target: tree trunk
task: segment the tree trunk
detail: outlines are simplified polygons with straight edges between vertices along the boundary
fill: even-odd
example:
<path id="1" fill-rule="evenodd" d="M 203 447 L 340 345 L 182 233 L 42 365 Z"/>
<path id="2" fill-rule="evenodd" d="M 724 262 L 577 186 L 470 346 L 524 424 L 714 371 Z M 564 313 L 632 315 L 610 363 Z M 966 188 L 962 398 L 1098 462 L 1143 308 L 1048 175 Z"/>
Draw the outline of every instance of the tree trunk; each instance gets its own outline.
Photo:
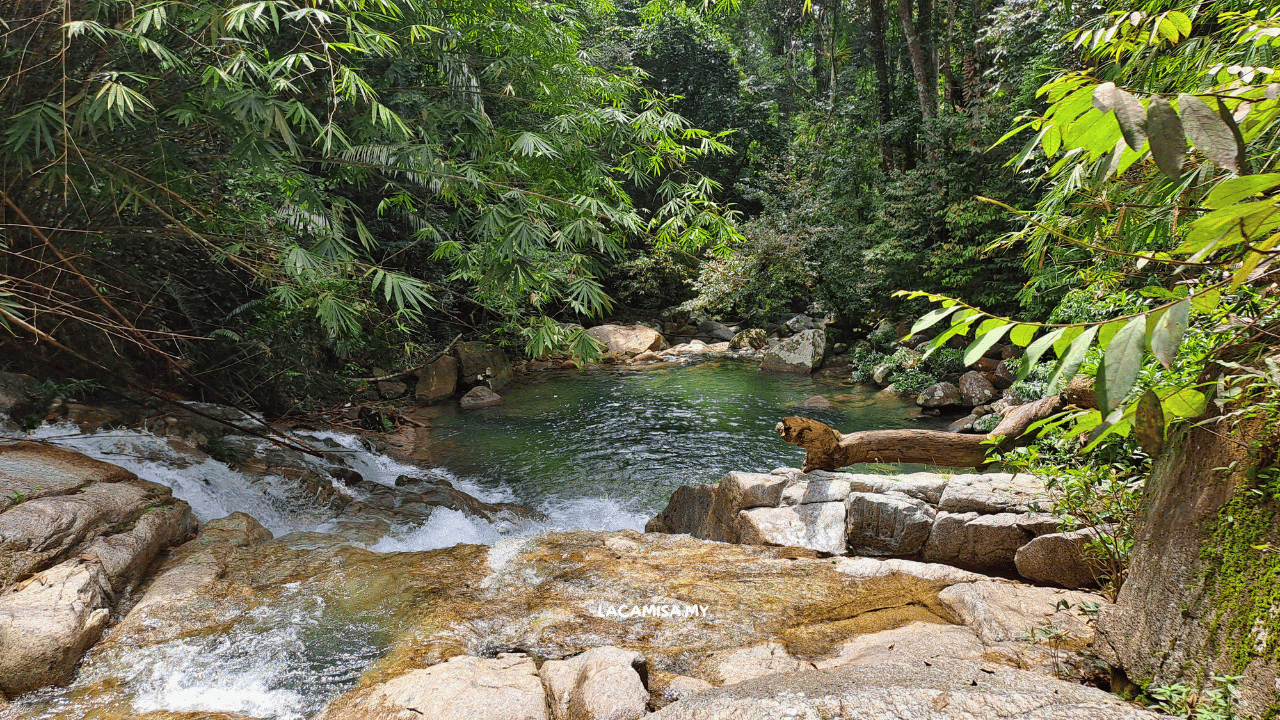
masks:
<path id="1" fill-rule="evenodd" d="M 879 127 L 878 140 L 883 170 L 887 177 L 895 167 L 894 143 L 886 130 L 892 119 L 892 92 L 886 47 L 887 24 L 885 15 L 884 0 L 868 0 L 869 13 L 872 37 L 870 51 L 875 70 L 877 94 L 877 118 Z"/>
<path id="2" fill-rule="evenodd" d="M 914 12 L 913 0 L 898 0 L 897 8 L 906 41 L 915 80 L 918 98 L 923 118 L 927 121 L 937 115 L 937 51 L 933 41 L 932 14 L 932 0 L 918 0 L 918 13 Z"/>
<path id="3" fill-rule="evenodd" d="M 818 421 L 795 416 L 784 418 L 774 429 L 786 442 L 803 447 L 807 452 L 803 470 L 832 470 L 863 462 L 889 462 L 914 463 L 958 467 L 978 467 L 988 464 L 988 450 L 994 447 L 1006 449 L 1017 443 L 1032 423 L 1051 416 L 1062 410 L 1066 401 L 1059 394 L 1035 402 L 1011 408 L 996 428 L 986 435 L 952 433 L 932 430 L 877 430 L 844 434 Z"/>

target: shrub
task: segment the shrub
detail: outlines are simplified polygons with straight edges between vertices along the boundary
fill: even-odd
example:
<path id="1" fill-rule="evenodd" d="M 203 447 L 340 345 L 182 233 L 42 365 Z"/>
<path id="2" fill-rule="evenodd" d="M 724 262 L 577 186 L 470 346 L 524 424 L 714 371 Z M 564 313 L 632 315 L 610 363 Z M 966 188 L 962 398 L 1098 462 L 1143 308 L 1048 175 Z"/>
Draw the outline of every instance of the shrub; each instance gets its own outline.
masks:
<path id="1" fill-rule="evenodd" d="M 897 392 L 906 393 L 918 393 L 940 381 L 935 377 L 915 369 L 910 369 L 896 372 L 892 377 L 894 388 Z"/>

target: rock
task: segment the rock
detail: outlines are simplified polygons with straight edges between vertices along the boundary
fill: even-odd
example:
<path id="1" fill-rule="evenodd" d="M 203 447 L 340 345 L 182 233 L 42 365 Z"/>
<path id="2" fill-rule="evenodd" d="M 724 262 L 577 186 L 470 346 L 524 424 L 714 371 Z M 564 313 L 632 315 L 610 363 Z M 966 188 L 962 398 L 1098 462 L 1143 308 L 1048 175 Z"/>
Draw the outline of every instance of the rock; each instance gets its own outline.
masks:
<path id="1" fill-rule="evenodd" d="M 497 391 L 509 384 L 514 376 L 509 361 L 500 347 L 482 342 L 461 342 L 454 345 L 454 354 L 459 364 L 459 383 L 466 387 L 485 384 L 490 390 Z"/>
<path id="2" fill-rule="evenodd" d="M 103 568 L 111 587 L 120 595 L 126 595 L 143 580 L 145 572 L 162 552 L 185 541 L 196 533 L 197 524 L 188 504 L 182 501 L 176 501 L 171 504 L 158 505 L 145 512 L 128 531 L 96 537 L 82 552 L 80 557 L 97 560 Z"/>
<path id="3" fill-rule="evenodd" d="M 653 720 L 773 720 L 783 718 L 838 720 L 971 720 L 975 718 L 1021 718 L 1027 720 L 1157 720 L 1161 717 L 1100 690 L 1030 672 L 984 663 L 938 658 L 932 663 L 859 665 L 768 676 L 698 694 L 672 704 L 647 717 Z"/>
<path id="4" fill-rule="evenodd" d="M 9 414 L 14 407 L 27 402 L 29 397 L 37 392 L 38 382 L 35 378 L 23 374 L 0 372 L 0 413 Z M 20 418 L 12 418 L 16 421 Z"/>
<path id="5" fill-rule="evenodd" d="M 1046 510 L 1052 507 L 1052 498 L 1042 479 L 1028 474 L 988 473 L 984 474 L 963 474 L 954 476 L 947 485 L 938 503 L 938 509 L 953 513 L 961 513 L 973 511 L 984 513 L 999 513 L 1008 512 L 1025 513 L 1038 508 Z"/>
<path id="6" fill-rule="evenodd" d="M 737 333 L 730 341 L 729 349 L 738 350 L 748 348 L 759 350 L 765 347 L 768 342 L 768 337 L 764 330 L 759 328 L 753 328 Z"/>
<path id="7" fill-rule="evenodd" d="M 989 580 L 954 585 L 939 592 L 938 597 L 952 616 L 972 630 L 988 649 L 988 656 L 1022 667 L 1039 667 L 1049 674 L 1080 676 L 1098 671 L 1092 652 L 1095 636 L 1094 628 L 1083 610 L 1086 604 L 1096 607 L 1106 605 L 1103 597 L 1091 593 L 1030 586 L 1006 581 Z"/>
<path id="8" fill-rule="evenodd" d="M 417 381 L 415 388 L 415 397 L 419 402 L 430 403 L 450 397 L 455 393 L 457 385 L 459 372 L 459 362 L 453 355 L 444 355 L 433 362 L 420 367 L 416 373 Z"/>
<path id="9" fill-rule="evenodd" d="M 965 405 L 970 407 L 987 403 L 999 397 L 999 393 L 985 377 L 981 372 L 971 371 L 962 375 L 959 380 L 959 391 Z"/>
<path id="10" fill-rule="evenodd" d="M 946 432 L 957 433 L 963 433 L 972 432 L 974 424 L 978 419 L 980 415 L 976 413 L 976 407 L 975 412 L 961 418 L 953 422 L 946 428 Z"/>
<path id="11" fill-rule="evenodd" d="M 825 350 L 825 334 L 823 330 L 811 329 L 802 331 L 791 337 L 768 346 L 760 366 L 762 370 L 775 372 L 810 373 L 821 364 Z"/>
<path id="12" fill-rule="evenodd" d="M 935 408 L 962 405 L 964 400 L 956 386 L 948 382 L 942 382 L 927 387 L 917 396 L 916 401 L 919 406 L 926 408 Z"/>
<path id="13" fill-rule="evenodd" d="M 167 505 L 173 502 L 169 488 L 154 483 L 135 479 L 121 482 L 91 484 L 75 494 L 41 497 L 21 503 L 0 514 L 0 589 L 84 550 L 93 539 L 100 535 L 118 533 L 121 526 L 131 526 L 152 504 Z M 186 503 L 182 503 L 185 512 L 189 514 Z"/>
<path id="14" fill-rule="evenodd" d="M 655 352 L 646 350 L 634 356 L 631 360 L 636 363 L 647 362 L 662 362 L 662 357 Z"/>
<path id="15" fill-rule="evenodd" d="M 880 475 L 845 473 L 833 473 L 831 477 L 840 477 L 848 480 L 852 491 L 874 493 L 899 492 L 934 505 L 938 504 L 945 488 L 953 476 L 946 476 L 934 473 L 922 472 L 896 475 Z M 823 471 L 815 471 L 809 475 L 819 475 Z"/>
<path id="16" fill-rule="evenodd" d="M 1064 518 L 1050 513 L 1038 513 L 1034 512 L 1028 514 L 1019 522 L 1019 526 L 1034 536 L 1038 536 L 1062 531 Z"/>
<path id="17" fill-rule="evenodd" d="M 889 364 L 883 364 L 875 367 L 872 374 L 872 379 L 874 383 L 883 387 L 888 385 L 891 374 L 898 368 Z"/>
<path id="18" fill-rule="evenodd" d="M 460 399 L 459 404 L 460 408 L 465 410 L 481 408 L 493 406 L 501 404 L 503 401 L 502 397 L 488 388 L 483 386 L 476 386 L 469 391 Z"/>
<path id="19" fill-rule="evenodd" d="M 550 700 L 551 716 L 554 720 L 636 720 L 645 714 L 649 696 L 642 678 L 646 663 L 642 654 L 614 647 L 607 646 L 594 648 L 580 655 L 561 661 L 552 660 L 543 663 L 539 673 Z"/>
<path id="20" fill-rule="evenodd" d="M 1098 535 L 1098 531 L 1093 529 L 1044 534 L 1034 538 L 1016 552 L 1015 562 L 1019 575 L 1036 582 L 1052 584 L 1071 589 L 1098 587 L 1098 578 L 1103 571 L 1094 560 L 1087 556 L 1085 548 L 1089 541 Z"/>
<path id="21" fill-rule="evenodd" d="M 847 501 L 847 543 L 850 554 L 873 556 L 898 555 L 910 555 L 919 551 L 929 536 L 933 523 L 935 512 L 923 501 L 911 498 L 851 491 Z"/>
<path id="22" fill-rule="evenodd" d="M 859 636 L 841 645 L 835 657 L 818 661 L 813 664 L 819 669 L 848 666 L 874 666 L 891 663 L 904 664 L 922 664 L 939 658 L 981 661 L 987 648 L 968 627 L 916 621 L 899 628 Z"/>
<path id="23" fill-rule="evenodd" d="M 967 571 L 948 565 L 927 563 L 895 558 L 884 559 L 863 557 L 853 557 L 839 559 L 836 564 L 836 570 L 862 580 L 883 580 L 897 582 L 918 590 L 926 588 L 936 594 L 940 590 L 955 584 L 976 582 L 990 579 L 983 575 Z"/>
<path id="24" fill-rule="evenodd" d="M 492 523 L 520 521 L 544 521 L 548 518 L 543 514 L 525 506 L 509 503 L 487 503 L 454 488 L 447 482 L 426 482 L 414 483 L 413 479 L 402 476 L 395 481 L 398 486 L 411 488 L 411 492 L 397 494 L 389 488 L 376 488 L 383 496 L 386 508 L 393 509 L 416 504 L 423 506 L 425 516 L 429 508 L 442 507 L 461 512 L 468 517 L 477 518 Z M 401 479 L 409 481 L 402 484 Z M 364 500 L 371 504 L 371 500 Z"/>
<path id="25" fill-rule="evenodd" d="M 741 511 L 738 532 L 738 542 L 749 544 L 772 545 L 808 548 L 828 555 L 842 555 L 846 553 L 845 541 L 846 511 L 844 502 L 824 502 L 774 508 L 755 508 Z"/>
<path id="26" fill-rule="evenodd" d="M 991 372 L 995 370 L 998 364 L 997 360 L 984 356 L 968 366 L 971 369 L 981 373 Z"/>
<path id="27" fill-rule="evenodd" d="M 81 486 L 93 483 L 112 483 L 136 479 L 131 472 L 112 464 L 93 459 L 76 452 L 41 443 L 21 441 L 10 444 L 0 444 L 0 510 L 21 502 L 43 497 L 64 494 Z"/>
<path id="28" fill-rule="evenodd" d="M 664 673 L 651 682 L 651 701 L 655 707 L 659 708 L 681 699 L 714 687 L 709 681 L 682 675 L 672 675 Z"/>
<path id="29" fill-rule="evenodd" d="M 790 481 L 788 477 L 769 474 L 730 472 L 715 485 L 703 488 L 678 488 L 667 507 L 646 526 L 647 531 L 691 535 L 697 538 L 722 542 L 739 542 L 740 532 L 739 511 L 760 507 L 777 508 L 782 504 L 783 492 Z"/>
<path id="30" fill-rule="evenodd" d="M 925 562 L 948 564 L 975 571 L 1007 571 L 1013 568 L 1015 554 L 1020 547 L 1030 540 L 1030 534 L 1017 525 L 1023 516 L 1011 513 L 981 515 L 975 512 L 959 513 L 939 512 L 920 555 Z"/>
<path id="31" fill-rule="evenodd" d="M 664 349 L 665 343 L 660 333 L 654 329 L 641 325 L 628 326 L 614 325 L 601 325 L 587 329 L 587 334 L 604 344 L 610 352 L 631 356 L 647 351 L 658 351 Z"/>
<path id="32" fill-rule="evenodd" d="M 769 675 L 783 674 L 814 668 L 814 664 L 793 657 L 781 643 L 771 642 L 766 644 L 722 652 L 712 656 L 709 663 L 720 684 L 725 686 L 732 685 L 751 679 Z"/>
<path id="33" fill-rule="evenodd" d="M 39 573 L 12 591 L 0 596 L 0 693 L 12 696 L 52 684 L 62 684 L 69 680 L 83 653 L 98 639 L 108 622 L 112 592 L 101 564 L 72 559 Z"/>
<path id="34" fill-rule="evenodd" d="M 814 329 L 818 327 L 814 320 L 808 316 L 803 314 L 797 314 L 784 322 L 784 325 L 789 332 L 794 335 L 804 331 Z"/>
<path id="35" fill-rule="evenodd" d="M 545 695 L 533 659 L 526 655 L 504 653 L 493 659 L 459 656 L 425 669 L 416 669 L 370 688 L 353 691 L 339 698 L 315 720 L 390 720 L 404 716 L 428 720 L 549 720 Z"/>
<path id="36" fill-rule="evenodd" d="M 801 405 L 806 408 L 829 409 L 835 406 L 830 400 L 822 396 L 815 395 L 808 398 Z"/>
<path id="37" fill-rule="evenodd" d="M 1004 390 L 1009 388 L 1016 380 L 1016 374 L 1010 366 L 1009 361 L 1002 361 L 995 367 L 994 374 L 995 379 L 991 382 L 997 390 Z"/>
<path id="38" fill-rule="evenodd" d="M 718 341 L 727 342 L 731 342 L 735 336 L 734 331 L 728 327 L 718 322 L 711 320 L 707 320 L 700 322 L 697 328 L 698 334 L 708 336 Z"/>

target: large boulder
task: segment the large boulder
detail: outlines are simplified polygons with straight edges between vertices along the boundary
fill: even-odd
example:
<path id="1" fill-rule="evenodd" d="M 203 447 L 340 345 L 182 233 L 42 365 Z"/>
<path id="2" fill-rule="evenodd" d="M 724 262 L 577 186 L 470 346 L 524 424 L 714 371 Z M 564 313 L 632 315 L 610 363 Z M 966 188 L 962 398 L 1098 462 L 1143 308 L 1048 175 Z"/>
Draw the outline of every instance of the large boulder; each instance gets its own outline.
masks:
<path id="1" fill-rule="evenodd" d="M 782 505 L 782 496 L 790 481 L 787 475 L 730 472 L 715 485 L 698 488 L 680 488 L 673 495 L 667 507 L 647 525 L 646 531 L 679 534 L 689 534 L 697 538 L 722 542 L 740 542 L 742 521 L 738 513 L 753 508 L 776 508 Z"/>
<path id="2" fill-rule="evenodd" d="M 988 473 L 955 475 L 946 487 L 938 501 L 938 509 L 954 513 L 976 512 L 985 513 L 1026 513 L 1033 510 L 1046 511 L 1052 507 L 1053 498 L 1042 479 L 1029 474 Z"/>
<path id="3" fill-rule="evenodd" d="M 1057 585 L 1071 589 L 1096 587 L 1102 570 L 1095 559 L 1089 557 L 1086 551 L 1087 544 L 1099 535 L 1095 528 L 1075 531 L 1044 534 L 1034 538 L 1018 550 L 1015 556 L 1015 563 L 1019 574 L 1023 577 L 1037 582 Z"/>
<path id="4" fill-rule="evenodd" d="M 93 459 L 76 452 L 41 443 L 22 441 L 0 445 L 0 510 L 14 504 L 42 497 L 62 494 L 91 483 L 109 483 L 135 479 L 134 474 L 113 464 Z"/>
<path id="5" fill-rule="evenodd" d="M 954 384 L 947 382 L 941 382 L 928 387 L 919 393 L 916 399 L 918 405 L 925 408 L 938 408 L 964 405 L 964 399 L 959 390 Z"/>
<path id="6" fill-rule="evenodd" d="M 428 668 L 414 670 L 377 685 L 344 696 L 319 715 L 315 720 L 389 720 L 406 716 L 428 720 L 549 720 L 546 698 L 533 658 L 523 654 L 500 654 L 493 659 L 459 656 Z"/>
<path id="7" fill-rule="evenodd" d="M 14 373 L 0 372 L 0 414 L 8 414 L 16 407 L 27 402 L 30 397 L 36 393 L 39 383 L 33 378 L 27 375 Z M 20 418 L 12 418 L 16 421 Z"/>
<path id="8" fill-rule="evenodd" d="M 922 549 L 921 558 L 926 562 L 947 564 L 979 572 L 999 571 L 1006 572 L 1013 569 L 1016 552 L 1031 539 L 1031 534 L 1019 525 L 1025 516 L 1012 513 L 1002 513 L 985 515 L 974 512 L 964 513 L 939 512 L 927 540 Z"/>
<path id="9" fill-rule="evenodd" d="M 457 359 L 450 355 L 445 355 L 419 368 L 416 373 L 415 397 L 418 401 L 428 403 L 435 402 L 452 396 L 456 392 L 459 372 L 459 364 Z"/>
<path id="10" fill-rule="evenodd" d="M 662 335 L 654 329 L 641 325 L 628 326 L 614 325 L 601 325 L 587 329 L 586 333 L 606 346 L 608 352 L 631 356 L 637 355 L 646 351 L 658 351 L 663 349 L 665 345 Z"/>
<path id="11" fill-rule="evenodd" d="M 710 320 L 705 320 L 700 322 L 697 328 L 698 334 L 706 336 L 718 341 L 725 342 L 731 342 L 735 336 L 734 330 L 716 321 Z"/>
<path id="12" fill-rule="evenodd" d="M 970 371 L 962 375 L 958 381 L 958 387 L 964 404 L 971 407 L 985 404 L 1000 397 L 1000 394 L 982 372 Z"/>
<path id="13" fill-rule="evenodd" d="M 730 341 L 729 349 L 738 350 L 749 348 L 759 350 L 765 347 L 768 342 L 768 337 L 764 330 L 759 328 L 753 328 L 738 332 Z"/>
<path id="14" fill-rule="evenodd" d="M 765 349 L 760 368 L 765 371 L 809 374 L 821 364 L 825 351 L 825 332 L 820 329 L 801 330 L 791 337 L 771 344 Z"/>
<path id="15" fill-rule="evenodd" d="M 459 401 L 459 408 L 466 410 L 483 408 L 502 404 L 503 398 L 491 389 L 483 386 L 477 386 L 468 391 Z"/>
<path id="16" fill-rule="evenodd" d="M 903 496 L 853 492 L 847 498 L 847 546 L 850 554 L 867 556 L 912 555 L 922 548 L 930 533 L 936 511 L 923 501 Z"/>
<path id="17" fill-rule="evenodd" d="M 855 665 L 756 678 L 731 686 L 705 691 L 674 703 L 647 717 L 653 720 L 771 720 L 777 718 L 821 718 L 828 720 L 936 720 L 1009 717 L 1030 720 L 1156 720 L 1162 716 L 1122 700 L 1099 689 L 989 663 L 938 658 L 930 662 Z"/>
<path id="18" fill-rule="evenodd" d="M 741 511 L 738 527 L 739 543 L 787 546 L 808 548 L 828 555 L 843 555 L 846 551 L 845 535 L 846 531 L 846 510 L 844 502 L 822 502 L 790 506 L 753 508 Z"/>
<path id="19" fill-rule="evenodd" d="M 500 390 L 512 381 L 513 375 L 512 366 L 500 347 L 482 342 L 461 342 L 454 345 L 454 353 L 459 365 L 459 383 L 465 387 L 484 385 L 495 391 Z"/>
<path id="20" fill-rule="evenodd" d="M 113 593 L 103 568 L 97 563 L 75 559 L 67 561 L 35 575 L 0 597 L 0 693 L 12 696 L 49 685 L 65 683 L 71 676 L 80 657 L 98 639 L 108 622 Z"/>
<path id="21" fill-rule="evenodd" d="M 539 672 L 550 701 L 552 720 L 636 720 L 645 714 L 650 695 L 645 685 L 642 673 L 646 673 L 646 663 L 644 657 L 638 653 L 611 646 L 592 648 L 584 653 L 565 660 L 552 660 L 544 663 Z"/>

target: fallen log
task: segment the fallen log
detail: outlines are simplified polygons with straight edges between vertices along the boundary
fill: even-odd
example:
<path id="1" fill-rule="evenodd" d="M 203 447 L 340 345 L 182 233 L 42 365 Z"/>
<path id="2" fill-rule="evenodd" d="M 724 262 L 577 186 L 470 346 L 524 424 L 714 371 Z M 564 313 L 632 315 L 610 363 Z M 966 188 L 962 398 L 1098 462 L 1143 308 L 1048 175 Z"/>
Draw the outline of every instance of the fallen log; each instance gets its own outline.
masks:
<path id="1" fill-rule="evenodd" d="M 803 470 L 833 470 L 858 463 L 875 462 L 914 463 L 959 467 L 980 467 L 989 463 L 988 454 L 994 440 L 996 448 L 1005 449 L 1015 446 L 1033 423 L 1057 414 L 1066 406 L 1064 395 L 1055 395 L 1009 409 L 995 429 L 985 435 L 952 433 L 943 431 L 910 429 L 865 431 L 844 434 L 816 420 L 795 416 L 784 418 L 774 429 L 786 442 L 803 447 L 807 453 Z M 1071 398 L 1080 402 L 1078 393 Z"/>

